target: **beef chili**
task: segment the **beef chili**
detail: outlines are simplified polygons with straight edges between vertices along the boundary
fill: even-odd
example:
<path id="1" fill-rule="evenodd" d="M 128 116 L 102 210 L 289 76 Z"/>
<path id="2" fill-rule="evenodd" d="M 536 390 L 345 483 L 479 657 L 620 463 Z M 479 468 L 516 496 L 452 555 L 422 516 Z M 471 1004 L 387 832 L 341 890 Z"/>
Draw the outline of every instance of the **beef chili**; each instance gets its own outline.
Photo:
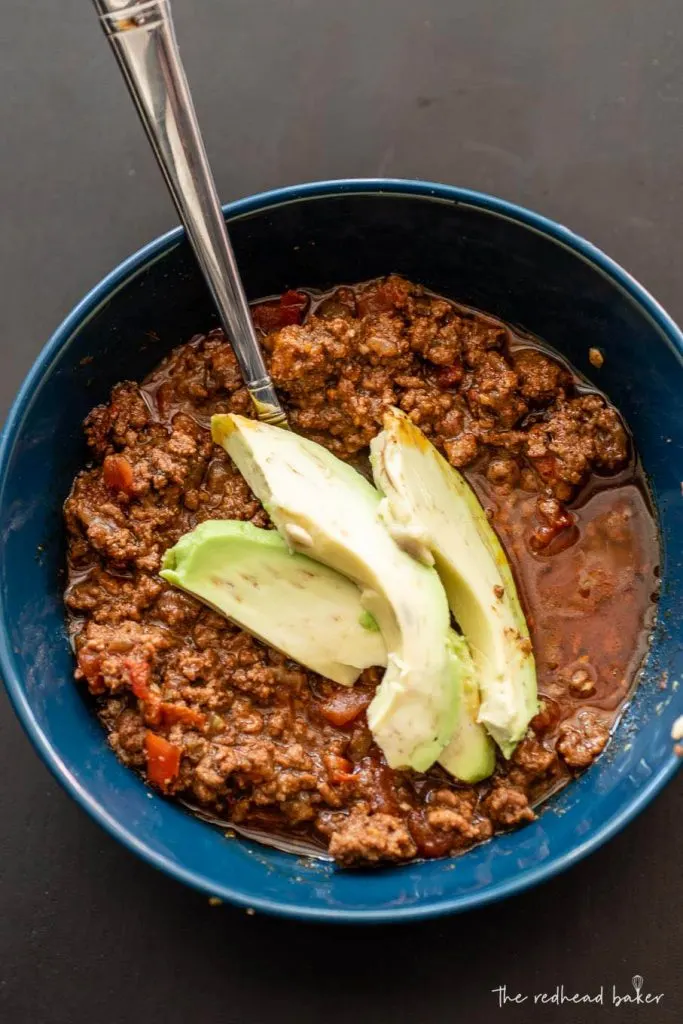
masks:
<path id="1" fill-rule="evenodd" d="M 76 679 L 85 681 L 116 755 L 162 793 L 182 799 L 202 815 L 300 849 L 325 850 L 345 866 L 450 855 L 535 818 L 537 804 L 599 756 L 634 683 L 654 618 L 658 569 L 657 532 L 632 441 L 617 411 L 555 354 L 495 319 L 458 305 L 395 276 L 326 293 L 291 291 L 253 307 L 274 384 L 284 399 L 292 428 L 363 470 L 370 440 L 382 429 L 382 414 L 392 404 L 403 410 L 472 484 L 509 555 L 531 631 L 538 671 L 539 711 L 509 762 L 500 756 L 493 777 L 475 785 L 460 784 L 437 766 L 425 773 L 389 769 L 368 730 L 365 714 L 383 670 L 367 669 L 352 689 L 337 685 L 289 660 L 159 577 L 161 557 L 182 535 L 206 519 L 235 518 L 268 528 L 270 520 L 222 448 L 211 442 L 209 419 L 217 411 L 253 415 L 231 348 L 220 330 L 198 336 L 173 351 L 143 383 L 123 382 L 88 416 L 84 429 L 93 461 L 77 477 L 66 503 L 69 579 L 65 598 L 77 661 Z"/>

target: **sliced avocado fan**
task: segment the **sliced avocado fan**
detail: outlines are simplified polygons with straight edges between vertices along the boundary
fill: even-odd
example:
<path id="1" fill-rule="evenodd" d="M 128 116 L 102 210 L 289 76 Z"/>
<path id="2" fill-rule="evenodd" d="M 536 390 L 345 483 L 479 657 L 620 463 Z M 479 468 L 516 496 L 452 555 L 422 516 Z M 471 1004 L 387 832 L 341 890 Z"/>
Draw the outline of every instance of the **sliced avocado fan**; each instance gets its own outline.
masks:
<path id="1" fill-rule="evenodd" d="M 351 580 L 320 562 L 290 551 L 276 531 L 256 528 L 252 523 L 228 520 L 207 520 L 188 533 L 165 553 L 161 576 L 171 584 L 194 596 L 260 639 L 301 664 L 342 685 L 352 685 L 364 668 L 387 665 L 386 647 L 374 617 L 362 607 L 360 590 Z M 465 640 L 450 629 L 447 642 L 457 713 L 453 736 L 439 759 L 442 765 L 461 781 L 475 782 L 490 775 L 496 762 L 491 741 L 483 728 L 475 723 L 480 700 L 471 658 Z"/>
<path id="2" fill-rule="evenodd" d="M 355 470 L 322 447 L 286 430 L 232 414 L 212 416 L 212 438 L 226 449 L 289 547 L 350 577 L 360 586 L 363 606 L 377 620 L 387 649 L 387 669 L 368 711 L 368 725 L 391 768 L 410 767 L 421 772 L 433 764 L 451 738 L 457 711 L 457 694 L 447 643 L 449 616 L 446 594 L 435 570 L 414 560 L 393 542 L 379 515 L 380 494 Z"/>
<path id="3" fill-rule="evenodd" d="M 226 520 L 204 521 L 165 553 L 161 575 L 164 579 L 200 599 L 257 637 L 301 664 L 342 685 L 352 685 L 365 667 L 386 665 L 386 649 L 380 633 L 364 624 L 360 590 L 351 580 L 303 555 L 292 554 L 276 531 L 260 529 L 250 523 Z"/>
<path id="4" fill-rule="evenodd" d="M 371 458 L 375 483 L 385 496 L 382 510 L 393 536 L 428 561 L 434 560 L 448 596 L 449 605 L 471 649 L 482 700 L 478 717 L 506 757 L 510 756 L 537 710 L 537 688 L 535 664 L 527 626 L 511 570 L 502 547 L 477 498 L 463 477 L 442 457 L 422 433 L 404 414 L 394 408 L 385 415 L 383 432 L 371 443 Z"/>

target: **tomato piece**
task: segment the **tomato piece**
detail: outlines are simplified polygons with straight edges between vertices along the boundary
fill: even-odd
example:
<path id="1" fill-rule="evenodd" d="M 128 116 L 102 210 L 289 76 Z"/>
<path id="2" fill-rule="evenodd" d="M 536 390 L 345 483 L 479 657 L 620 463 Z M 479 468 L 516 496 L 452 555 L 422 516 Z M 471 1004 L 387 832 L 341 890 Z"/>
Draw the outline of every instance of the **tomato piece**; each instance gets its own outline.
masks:
<path id="1" fill-rule="evenodd" d="M 149 730 L 145 733 L 145 752 L 147 760 L 147 775 L 150 782 L 164 791 L 168 791 L 169 786 L 179 774 L 181 751 L 179 747 L 171 743 L 163 737 Z"/>
<path id="2" fill-rule="evenodd" d="M 281 327 L 293 325 L 300 325 L 302 321 L 302 317 L 300 311 L 294 307 L 290 307 L 286 309 L 280 309 L 280 321 L 279 326 Z"/>
<path id="3" fill-rule="evenodd" d="M 542 498 L 537 503 L 537 510 L 539 515 L 544 522 L 532 531 L 529 538 L 529 547 L 536 553 L 540 553 L 552 547 L 552 552 L 557 553 L 574 543 L 578 536 L 578 532 L 575 526 L 575 518 L 570 512 L 566 510 L 558 500 L 553 498 Z M 554 542 L 562 535 L 562 541 Z"/>
<path id="4" fill-rule="evenodd" d="M 335 754 L 329 754 L 323 759 L 328 770 L 330 777 L 332 783 L 342 784 L 350 781 L 354 778 L 353 771 L 353 763 L 346 758 Z"/>
<path id="5" fill-rule="evenodd" d="M 91 692 L 95 694 L 104 692 L 104 682 L 101 672 L 101 655 L 84 648 L 78 653 L 77 658 L 78 667 L 83 677 L 86 681 Z"/>
<path id="6" fill-rule="evenodd" d="M 579 539 L 579 529 L 572 524 L 566 527 L 550 526 L 541 526 L 532 531 L 528 539 L 528 544 L 531 551 L 538 555 L 557 555 L 571 547 Z"/>
<path id="7" fill-rule="evenodd" d="M 123 666 L 128 675 L 132 692 L 142 703 L 140 710 L 145 723 L 152 726 L 158 725 L 161 720 L 161 702 L 158 694 L 151 689 L 151 664 L 143 658 L 130 657 L 123 660 Z"/>
<path id="8" fill-rule="evenodd" d="M 321 703 L 320 709 L 323 716 L 329 723 L 336 727 L 343 727 L 354 721 L 370 704 L 372 697 L 367 691 L 355 691 L 351 689 L 344 689 L 334 694 L 328 699 Z"/>
<path id="9" fill-rule="evenodd" d="M 186 706 L 172 703 L 161 702 L 160 707 L 160 715 L 165 724 L 170 725 L 178 723 L 198 728 L 202 728 L 205 723 L 205 716 L 200 712 Z"/>
<path id="10" fill-rule="evenodd" d="M 280 321 L 280 308 L 279 304 L 271 303 L 263 303 L 253 308 L 252 313 L 252 319 L 254 326 L 265 334 L 267 334 L 278 329 L 282 325 Z"/>
<path id="11" fill-rule="evenodd" d="M 282 309 L 292 310 L 296 310 L 300 313 L 307 308 L 309 299 L 306 293 L 294 290 L 288 290 L 280 297 L 280 305 Z"/>
<path id="12" fill-rule="evenodd" d="M 133 469 L 130 463 L 126 457 L 122 455 L 109 455 L 105 457 L 103 464 L 103 477 L 105 485 L 112 489 L 128 494 L 132 493 L 133 481 Z"/>
<path id="13" fill-rule="evenodd" d="M 428 823 L 422 810 L 414 809 L 409 812 L 407 822 L 410 832 L 420 854 L 426 858 L 441 857 L 448 853 L 452 845 L 452 837 L 447 833 L 437 833 Z"/>
<path id="14" fill-rule="evenodd" d="M 152 695 L 150 690 L 151 674 L 151 666 L 149 662 L 141 658 L 130 657 L 123 660 L 123 666 L 127 673 L 130 681 L 131 689 L 135 696 L 141 700 L 149 700 Z"/>
<path id="15" fill-rule="evenodd" d="M 371 808 L 373 812 L 395 815 L 399 814 L 399 797 L 396 789 L 398 778 L 394 770 L 390 768 L 379 752 L 372 752 L 361 763 L 362 769 L 371 780 L 371 786 L 369 786 Z"/>
<path id="16" fill-rule="evenodd" d="M 266 334 L 279 329 L 285 326 L 301 324 L 310 299 L 305 293 L 292 290 L 288 290 L 276 301 L 266 302 L 256 306 L 252 311 L 252 319 L 256 327 Z"/>

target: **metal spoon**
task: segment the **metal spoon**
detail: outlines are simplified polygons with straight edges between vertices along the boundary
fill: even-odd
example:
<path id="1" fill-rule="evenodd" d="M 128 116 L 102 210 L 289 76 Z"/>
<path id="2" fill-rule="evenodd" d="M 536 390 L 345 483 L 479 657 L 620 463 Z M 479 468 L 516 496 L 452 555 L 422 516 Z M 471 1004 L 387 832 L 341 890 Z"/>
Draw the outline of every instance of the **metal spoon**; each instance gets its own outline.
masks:
<path id="1" fill-rule="evenodd" d="M 244 381 L 255 406 L 258 418 L 271 424 L 286 425 L 286 417 L 264 362 L 206 154 L 188 84 L 179 54 L 168 0 L 94 0 L 104 32 L 108 38 L 214 300 L 223 327 L 233 347 Z"/>

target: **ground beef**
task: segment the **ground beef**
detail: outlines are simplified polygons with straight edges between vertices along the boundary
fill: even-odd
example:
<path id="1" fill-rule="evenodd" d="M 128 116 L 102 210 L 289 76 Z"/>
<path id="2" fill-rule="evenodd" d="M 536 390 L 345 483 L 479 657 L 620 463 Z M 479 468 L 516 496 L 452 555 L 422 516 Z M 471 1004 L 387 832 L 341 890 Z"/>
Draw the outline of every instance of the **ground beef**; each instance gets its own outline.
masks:
<path id="1" fill-rule="evenodd" d="M 535 820 L 535 813 L 529 805 L 528 795 L 523 789 L 501 782 L 496 782 L 484 801 L 484 808 L 492 823 L 500 827 L 507 828 L 519 825 L 525 822 L 529 822 Z"/>
<path id="2" fill-rule="evenodd" d="M 153 605 L 163 590 L 163 586 L 158 579 L 145 573 L 140 573 L 129 579 L 107 573 L 101 566 L 96 566 L 81 580 L 72 584 L 65 597 L 67 607 L 74 613 L 89 614 L 95 623 L 117 624 L 121 622 L 136 622 L 141 620 L 145 611 Z"/>
<path id="3" fill-rule="evenodd" d="M 163 552 L 197 523 L 214 518 L 240 519 L 268 527 L 269 519 L 222 448 L 212 443 L 208 427 L 213 412 L 252 413 L 233 353 L 219 330 L 178 347 L 142 385 L 125 381 L 86 419 L 85 432 L 93 463 L 77 477 L 65 506 L 70 576 L 66 596 L 77 661 L 76 678 L 88 685 L 116 755 L 161 790 L 227 821 L 324 845 L 345 866 L 451 854 L 534 818 L 533 804 L 595 758 L 607 742 L 610 716 L 585 709 L 592 694 L 576 691 L 588 660 L 572 632 L 549 636 L 536 650 L 544 699 L 531 730 L 508 763 L 500 758 L 493 778 L 473 787 L 458 783 L 437 766 L 425 774 L 391 771 L 373 741 L 365 714 L 382 672 L 369 668 L 351 691 L 323 679 L 258 641 L 157 576 Z M 568 508 L 583 484 L 627 465 L 630 445 L 618 415 L 599 394 L 579 394 L 567 368 L 502 325 L 393 276 L 355 289 L 344 287 L 320 299 L 295 291 L 257 307 L 254 315 L 271 373 L 286 402 L 292 427 L 361 467 L 387 408 L 396 404 L 432 439 L 454 466 L 465 468 L 521 576 L 532 629 L 553 611 L 554 591 L 532 584 L 538 562 L 563 564 L 559 551 L 576 542 L 575 513 Z M 584 602 L 572 611 L 584 634 L 607 613 L 612 595 L 632 616 L 622 635 L 634 637 L 643 599 L 623 581 L 636 578 L 635 534 L 639 515 L 624 497 L 585 521 L 578 584 L 564 566 L 560 601 Z M 592 656 L 590 681 L 598 697 L 614 694 L 613 713 L 625 694 L 614 682 L 614 665 L 631 665 L 634 640 L 604 661 Z M 612 551 L 616 570 L 598 561 Z M 642 587 L 650 581 L 641 563 Z"/>
<path id="4" fill-rule="evenodd" d="M 520 378 L 503 355 L 496 351 L 485 353 L 474 371 L 467 376 L 466 398 L 471 411 L 478 420 L 485 423 L 498 424 L 505 428 L 513 428 L 529 409 L 523 398 L 520 387 Z"/>
<path id="5" fill-rule="evenodd" d="M 521 476 L 520 467 L 516 460 L 508 457 L 498 457 L 490 460 L 488 465 L 486 474 L 489 481 L 496 486 L 504 486 L 510 488 L 514 487 L 520 480 Z"/>
<path id="6" fill-rule="evenodd" d="M 357 326 L 344 320 L 329 320 L 321 321 L 312 316 L 305 332 L 295 326 L 284 327 L 275 335 L 270 346 L 270 371 L 276 385 L 292 395 L 304 396 L 324 388 L 338 366 L 349 357 L 350 349 L 358 331 Z"/>
<path id="7" fill-rule="evenodd" d="M 606 745 L 609 737 L 609 724 L 601 717 L 588 711 L 579 712 L 575 723 L 565 723 L 560 727 L 557 745 L 557 749 L 567 765 L 574 769 L 582 769 L 587 767 L 602 751 Z"/>
<path id="8" fill-rule="evenodd" d="M 417 852 L 417 848 L 406 825 L 400 818 L 387 814 L 370 814 L 357 808 L 341 821 L 337 830 L 332 833 L 329 848 L 330 852 L 342 865 L 349 866 L 360 863 L 373 863 L 384 860 L 404 860 L 413 858 Z"/>
<path id="9" fill-rule="evenodd" d="M 431 792 L 425 816 L 426 824 L 433 830 L 451 839 L 455 848 L 468 846 L 472 843 L 489 838 L 492 832 L 492 823 L 485 815 L 481 814 L 478 796 L 472 787 L 457 790 L 443 788 Z"/>
<path id="10" fill-rule="evenodd" d="M 123 762 L 133 767 L 143 768 L 146 762 L 144 747 L 146 728 L 143 718 L 134 708 L 124 707 L 119 714 L 115 714 L 114 702 L 110 701 L 103 719 L 109 728 L 109 744 Z"/>
<path id="11" fill-rule="evenodd" d="M 462 468 L 473 462 L 476 458 L 479 452 L 479 447 L 476 436 L 471 431 L 465 431 L 454 438 L 448 439 L 444 442 L 444 448 L 446 456 L 450 463 L 457 468 Z"/>
<path id="12" fill-rule="evenodd" d="M 109 404 L 96 407 L 85 420 L 84 428 L 87 441 L 95 456 L 101 458 L 109 452 L 135 443 L 139 433 L 149 422 L 148 410 L 137 384 L 132 382 L 125 382 L 114 386 Z"/>
<path id="13" fill-rule="evenodd" d="M 548 405 L 564 394 L 572 390 L 572 375 L 558 362 L 535 349 L 526 348 L 517 351 L 513 354 L 512 361 L 519 383 L 520 394 L 531 405 L 535 407 Z"/>
<path id="14" fill-rule="evenodd" d="M 560 399 L 549 411 L 547 418 L 531 427 L 526 438 L 525 449 L 528 457 L 545 483 L 555 489 L 558 484 L 574 486 L 584 483 L 589 473 L 597 470 L 613 471 L 624 465 L 628 457 L 628 438 L 617 412 L 606 404 L 600 396 L 591 394 L 568 399 Z M 571 490 L 563 490 L 560 494 L 571 494 Z"/>
<path id="15" fill-rule="evenodd" d="M 546 776 L 555 770 L 557 766 L 557 756 L 554 750 L 546 748 L 535 736 L 527 736 L 517 747 L 511 759 L 513 766 L 521 772 L 521 777 L 527 780 L 535 780 Z"/>

